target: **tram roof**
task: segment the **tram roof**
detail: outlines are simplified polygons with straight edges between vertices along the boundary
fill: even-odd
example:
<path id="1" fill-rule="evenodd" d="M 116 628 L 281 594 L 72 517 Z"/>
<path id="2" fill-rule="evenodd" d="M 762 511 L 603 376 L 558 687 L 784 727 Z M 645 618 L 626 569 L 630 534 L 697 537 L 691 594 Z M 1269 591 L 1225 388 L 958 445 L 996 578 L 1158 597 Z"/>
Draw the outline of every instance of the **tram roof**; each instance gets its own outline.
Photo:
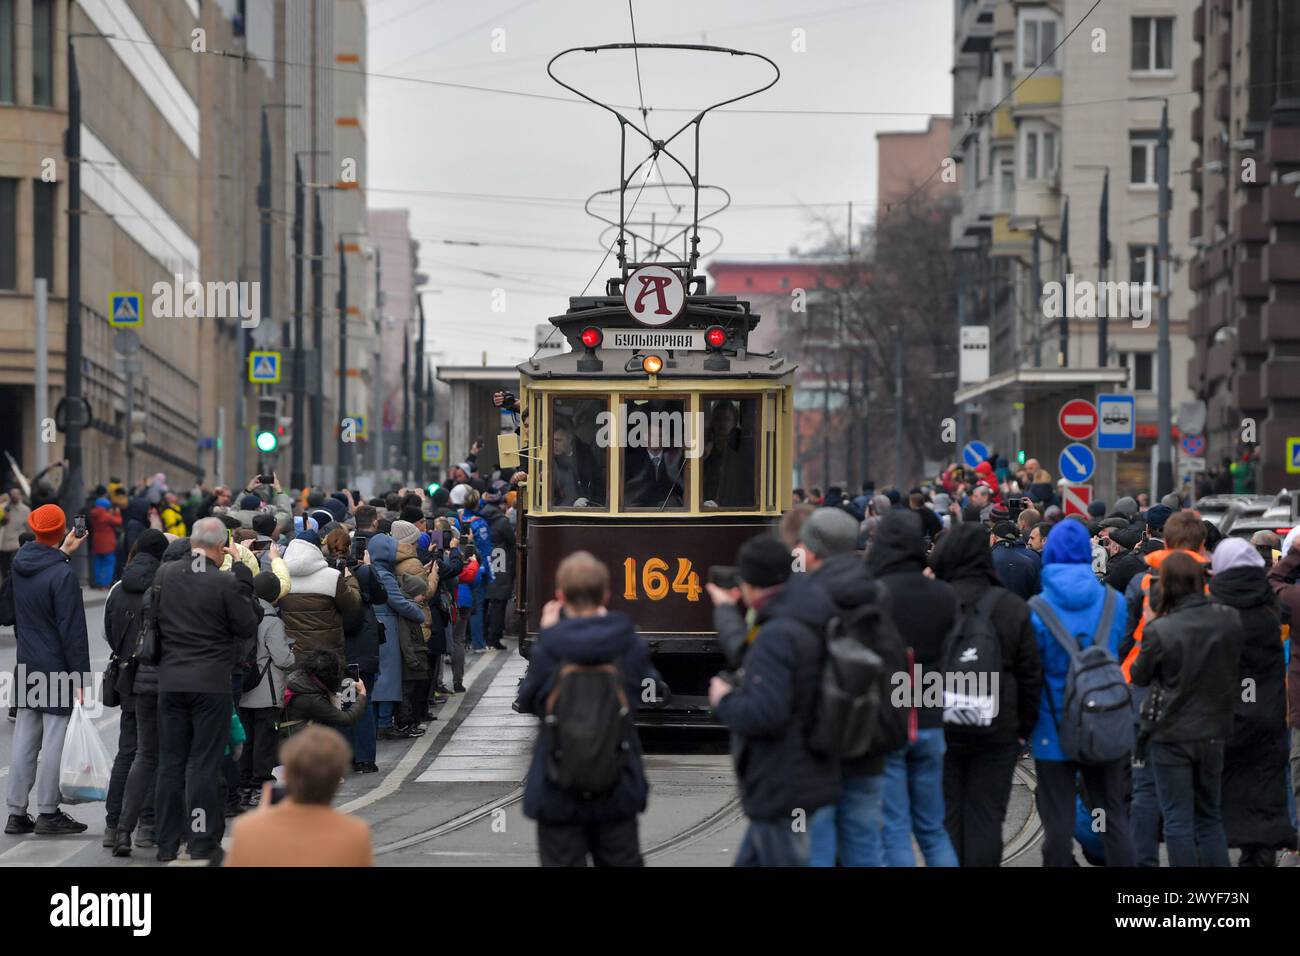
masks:
<path id="1" fill-rule="evenodd" d="M 606 333 L 614 329 L 645 330 L 649 327 L 633 320 L 620 296 L 571 296 L 568 312 L 548 320 L 565 335 L 573 351 L 532 359 L 518 366 L 519 373 L 535 379 L 643 380 L 646 374 L 634 360 L 651 353 L 666 358 L 658 379 L 778 379 L 794 372 L 795 366 L 776 353 L 749 353 L 746 347 L 749 334 L 759 322 L 759 315 L 750 311 L 749 303 L 731 295 L 688 295 L 681 314 L 670 324 L 655 330 L 664 332 L 699 331 L 718 324 L 728 330 L 728 346 L 723 350 L 730 366 L 725 370 L 705 369 L 705 361 L 712 353 L 698 349 L 668 349 L 664 348 L 614 349 L 602 345 L 594 350 L 603 367 L 598 372 L 578 368 L 586 353 L 581 341 L 581 331 L 592 326 Z"/>

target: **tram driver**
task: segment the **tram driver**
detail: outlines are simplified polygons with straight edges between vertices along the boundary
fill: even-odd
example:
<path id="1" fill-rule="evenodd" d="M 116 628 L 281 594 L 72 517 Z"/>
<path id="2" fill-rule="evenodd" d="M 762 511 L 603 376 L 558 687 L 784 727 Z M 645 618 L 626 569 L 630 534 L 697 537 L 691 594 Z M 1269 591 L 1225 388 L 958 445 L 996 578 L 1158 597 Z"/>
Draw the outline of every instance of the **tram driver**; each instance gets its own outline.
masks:
<path id="1" fill-rule="evenodd" d="M 629 447 L 625 460 L 624 498 L 632 507 L 668 509 L 683 507 L 686 499 L 686 451 L 683 439 L 675 444 L 664 433 L 666 428 L 671 434 L 670 415 L 677 415 L 679 420 L 684 416 L 684 404 L 680 402 L 667 402 L 662 405 L 654 404 L 649 409 L 647 435 L 644 447 Z"/>

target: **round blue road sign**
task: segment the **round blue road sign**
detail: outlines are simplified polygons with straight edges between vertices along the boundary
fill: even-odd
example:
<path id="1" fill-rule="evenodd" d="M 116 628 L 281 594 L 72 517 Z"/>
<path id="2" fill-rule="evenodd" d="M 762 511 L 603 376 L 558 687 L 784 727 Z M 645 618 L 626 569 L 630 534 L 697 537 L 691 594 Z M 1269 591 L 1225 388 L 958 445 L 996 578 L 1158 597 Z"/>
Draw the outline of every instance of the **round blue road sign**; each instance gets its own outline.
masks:
<path id="1" fill-rule="evenodd" d="M 1091 448 L 1079 443 L 1072 443 L 1064 448 L 1058 460 L 1060 476 L 1073 483 L 1086 482 L 1092 475 L 1095 468 L 1095 455 Z"/>

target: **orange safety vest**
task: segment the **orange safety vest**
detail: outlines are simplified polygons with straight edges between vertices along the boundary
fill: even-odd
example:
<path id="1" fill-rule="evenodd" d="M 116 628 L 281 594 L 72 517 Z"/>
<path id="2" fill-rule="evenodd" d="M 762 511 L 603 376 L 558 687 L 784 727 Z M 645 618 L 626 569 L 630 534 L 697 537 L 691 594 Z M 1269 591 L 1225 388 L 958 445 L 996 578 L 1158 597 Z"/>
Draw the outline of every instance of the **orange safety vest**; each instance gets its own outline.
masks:
<path id="1" fill-rule="evenodd" d="M 1141 644 L 1148 611 L 1150 610 L 1150 587 L 1152 579 L 1158 572 L 1160 566 L 1168 556 L 1179 551 L 1190 555 L 1203 565 L 1209 565 L 1209 559 L 1197 552 L 1181 549 L 1162 549 L 1147 556 L 1147 562 L 1151 570 L 1142 580 L 1140 586 L 1143 595 L 1142 604 L 1142 612 L 1134 632 L 1134 644 L 1122 663 L 1121 667 L 1126 680 L 1131 683 L 1131 668 L 1141 649 Z M 1208 582 L 1205 587 L 1205 593 L 1209 596 Z"/>

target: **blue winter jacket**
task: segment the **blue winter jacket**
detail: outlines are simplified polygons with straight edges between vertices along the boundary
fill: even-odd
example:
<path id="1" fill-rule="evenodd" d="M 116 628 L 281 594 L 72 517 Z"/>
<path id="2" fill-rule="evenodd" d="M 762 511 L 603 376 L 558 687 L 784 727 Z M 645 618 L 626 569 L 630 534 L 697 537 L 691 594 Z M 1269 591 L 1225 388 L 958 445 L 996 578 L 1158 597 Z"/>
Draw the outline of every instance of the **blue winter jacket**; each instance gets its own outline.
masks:
<path id="1" fill-rule="evenodd" d="M 490 584 L 495 576 L 492 570 L 490 557 L 493 551 L 489 521 L 477 511 L 463 509 L 456 515 L 451 517 L 462 534 L 469 532 L 472 536 L 482 566 L 486 568 L 483 580 L 486 584 Z"/>
<path id="2" fill-rule="evenodd" d="M 1115 590 L 1098 582 L 1091 568 L 1091 549 L 1087 529 L 1077 521 L 1065 520 L 1052 529 L 1043 553 L 1042 594 L 1081 648 L 1090 646 L 1103 611 L 1103 600 L 1114 602 L 1115 607 L 1107 647 L 1117 657 L 1125 626 L 1123 599 Z M 1043 666 L 1044 683 L 1040 697 L 1039 718 L 1033 734 L 1032 748 L 1035 759 L 1062 761 L 1066 759 L 1059 742 L 1057 723 L 1061 714 L 1069 657 L 1035 612 L 1030 616 Z"/>
<path id="3" fill-rule="evenodd" d="M 28 541 L 14 556 L 11 573 L 0 592 L 0 624 L 14 624 L 17 643 L 16 664 L 25 670 L 29 684 L 34 680 L 26 706 L 48 714 L 71 715 L 71 701 L 63 699 L 63 689 L 90 686 L 92 679 L 87 627 L 80 584 L 62 549 Z"/>
<path id="4" fill-rule="evenodd" d="M 371 556 L 373 573 L 377 576 L 387 596 L 387 603 L 371 605 L 377 621 L 384 626 L 386 641 L 379 646 L 379 676 L 370 696 L 373 701 L 392 702 L 403 700 L 402 688 L 403 672 L 399 638 L 400 618 L 424 621 L 424 611 L 405 595 L 395 577 L 393 570 L 396 559 L 396 541 L 388 534 L 375 534 L 369 540 L 368 549 Z"/>

